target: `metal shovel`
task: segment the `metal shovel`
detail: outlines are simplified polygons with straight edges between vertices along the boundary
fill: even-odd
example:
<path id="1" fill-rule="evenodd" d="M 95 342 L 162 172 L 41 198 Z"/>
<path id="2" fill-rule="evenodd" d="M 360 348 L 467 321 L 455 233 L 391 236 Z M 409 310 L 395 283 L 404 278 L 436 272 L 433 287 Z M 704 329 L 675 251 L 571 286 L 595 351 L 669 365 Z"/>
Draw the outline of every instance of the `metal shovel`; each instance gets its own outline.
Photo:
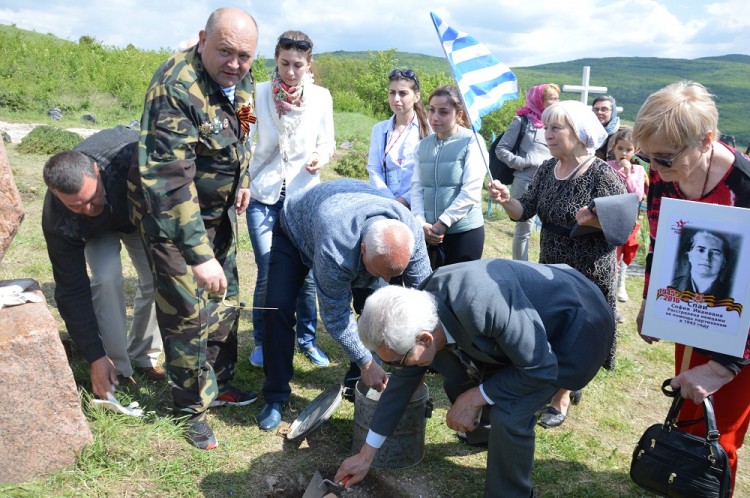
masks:
<path id="1" fill-rule="evenodd" d="M 323 479 L 320 473 L 316 471 L 313 476 L 304 493 L 302 498 L 313 498 L 336 497 L 330 490 L 342 490 L 348 480 L 349 476 L 348 476 L 340 483 L 335 483 L 328 479 Z"/>

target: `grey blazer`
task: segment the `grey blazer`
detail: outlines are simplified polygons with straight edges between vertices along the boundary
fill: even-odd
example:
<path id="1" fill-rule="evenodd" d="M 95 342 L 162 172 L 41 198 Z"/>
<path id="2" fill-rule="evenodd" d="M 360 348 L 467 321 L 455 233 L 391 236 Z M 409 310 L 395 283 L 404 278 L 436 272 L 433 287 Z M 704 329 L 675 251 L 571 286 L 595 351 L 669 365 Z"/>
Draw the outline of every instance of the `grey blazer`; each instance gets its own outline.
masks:
<path id="1" fill-rule="evenodd" d="M 595 375 L 610 350 L 615 330 L 611 308 L 598 288 L 580 273 L 566 265 L 548 265 L 501 259 L 483 259 L 476 261 L 451 265 L 439 269 L 422 284 L 422 288 L 437 297 L 440 321 L 458 345 L 484 372 L 482 383 L 485 394 L 496 403 L 512 400 L 550 384 L 572 390 L 583 388 Z M 371 430 L 381 435 L 390 435 L 404 412 L 413 393 L 421 381 L 426 367 L 411 366 L 394 370 L 374 414 Z M 445 376 L 455 376 L 456 355 L 444 348 L 436 354 L 432 367 Z"/>

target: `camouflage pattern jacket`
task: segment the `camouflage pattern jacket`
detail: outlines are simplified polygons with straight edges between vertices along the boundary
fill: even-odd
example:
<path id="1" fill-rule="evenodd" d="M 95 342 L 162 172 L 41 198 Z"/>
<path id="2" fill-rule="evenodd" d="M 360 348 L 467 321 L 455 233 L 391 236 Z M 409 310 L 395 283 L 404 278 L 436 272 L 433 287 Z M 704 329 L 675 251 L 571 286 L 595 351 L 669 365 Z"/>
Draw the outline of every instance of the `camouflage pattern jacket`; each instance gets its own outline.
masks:
<path id="1" fill-rule="evenodd" d="M 222 224 L 226 227 L 228 213 L 233 207 L 237 188 L 248 188 L 249 180 L 245 174 L 251 155 L 247 140 L 249 123 L 240 121 L 237 113 L 254 114 L 252 104 L 253 78 L 250 72 L 236 85 L 234 105 L 225 95 L 220 87 L 206 72 L 196 46 L 192 50 L 174 55 L 157 70 L 147 92 L 141 130 L 137 165 L 132 164 L 129 179 L 129 200 L 131 204 L 131 217 L 136 224 L 140 223 L 146 235 L 171 240 L 189 265 L 202 263 L 214 257 L 213 236 Z"/>

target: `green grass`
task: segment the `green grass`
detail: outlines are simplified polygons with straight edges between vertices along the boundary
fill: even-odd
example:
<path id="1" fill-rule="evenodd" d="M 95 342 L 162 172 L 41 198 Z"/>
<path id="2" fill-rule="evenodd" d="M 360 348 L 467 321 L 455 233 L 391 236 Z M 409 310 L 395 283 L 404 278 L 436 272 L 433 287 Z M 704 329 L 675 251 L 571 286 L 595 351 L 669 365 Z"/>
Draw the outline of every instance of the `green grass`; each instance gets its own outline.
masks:
<path id="1" fill-rule="evenodd" d="M 81 390 L 82 404 L 95 441 L 85 449 L 73 467 L 25 484 L 0 486 L 0 495 L 13 497 L 136 496 L 160 497 L 299 496 L 315 470 L 330 478 L 342 460 L 351 454 L 354 406 L 344 401 L 329 422 L 303 442 L 290 445 L 280 434 L 263 432 L 257 428 L 257 417 L 263 400 L 247 407 L 210 409 L 209 419 L 220 441 L 220 447 L 208 453 L 192 448 L 182 437 L 180 427 L 174 424 L 168 411 L 171 401 L 167 386 L 143 381 L 132 391 L 117 393 L 123 404 L 135 399 L 151 414 L 138 420 L 91 407 L 87 366 L 80 358 L 71 362 L 75 378 Z M 631 300 L 620 307 L 628 320 L 619 330 L 618 369 L 613 372 L 601 371 L 585 390 L 582 404 L 572 407 L 565 425 L 555 430 L 537 429 L 536 465 L 533 476 L 540 497 L 639 497 L 644 495 L 628 478 L 630 455 L 643 430 L 665 417 L 670 401 L 659 392 L 661 381 L 671 375 L 672 347 L 666 343 L 649 346 L 638 338 L 633 324 L 640 300 L 642 278 L 627 279 Z M 439 377 L 429 375 L 425 380 L 435 401 L 434 413 L 427 423 L 424 461 L 412 468 L 394 470 L 374 469 L 363 484 L 343 496 L 476 497 L 482 495 L 487 453 L 459 444 L 444 422 L 448 406 Z M 40 171 L 47 156 L 19 154 L 15 145 L 6 146 L 27 215 L 0 268 L 0 279 L 32 277 L 41 284 L 52 312 L 65 335 L 52 295 L 53 280 L 40 227 L 43 187 Z M 296 354 L 293 394 L 281 425 L 287 426 L 323 388 L 341 381 L 349 360 L 320 325 L 319 341 L 332 360 L 330 368 L 316 369 L 302 354 Z M 509 257 L 513 225 L 496 205 L 486 223 L 485 257 Z M 246 360 L 252 346 L 252 327 L 249 310 L 241 312 L 239 361 L 236 384 L 260 390 L 263 374 Z M 241 298 L 251 304 L 255 270 L 244 218 L 240 218 L 239 266 L 241 273 Z M 357 144 L 366 141 L 372 121 L 364 116 L 335 114 L 337 137 L 354 137 Z M 736 497 L 750 496 L 746 449 L 742 450 Z M 532 260 L 538 257 L 538 232 L 533 232 L 530 251 Z M 125 257 L 126 275 L 131 290 L 135 273 Z M 324 179 L 335 178 L 332 164 L 324 172 Z"/>

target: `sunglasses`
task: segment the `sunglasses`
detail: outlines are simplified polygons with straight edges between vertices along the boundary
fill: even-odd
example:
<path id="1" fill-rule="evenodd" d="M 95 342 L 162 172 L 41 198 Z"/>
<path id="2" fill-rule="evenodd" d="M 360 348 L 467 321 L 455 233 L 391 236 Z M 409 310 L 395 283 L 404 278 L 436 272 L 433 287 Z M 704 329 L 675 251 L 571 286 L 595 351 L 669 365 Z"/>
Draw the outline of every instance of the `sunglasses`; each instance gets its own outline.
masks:
<path id="1" fill-rule="evenodd" d="M 279 47 L 285 50 L 289 50 L 293 48 L 304 52 L 312 49 L 312 43 L 307 40 L 295 40 L 283 37 L 278 39 L 278 43 Z"/>
<path id="2" fill-rule="evenodd" d="M 639 152 L 634 154 L 640 160 L 650 164 L 657 163 L 661 165 L 666 168 L 671 168 L 673 161 L 687 149 L 690 145 L 686 145 L 676 153 L 669 159 L 652 156 L 648 156 Z"/>
<path id="3" fill-rule="evenodd" d="M 389 80 L 396 78 L 404 78 L 412 80 L 416 83 L 417 87 L 419 87 L 419 81 L 416 74 L 413 70 L 409 69 L 395 69 L 390 72 L 388 76 Z"/>
<path id="4" fill-rule="evenodd" d="M 406 359 L 409 354 L 413 351 L 414 347 L 413 345 L 402 357 L 399 361 L 393 360 L 389 361 L 381 359 L 382 363 L 386 365 L 397 367 L 403 367 Z"/>

